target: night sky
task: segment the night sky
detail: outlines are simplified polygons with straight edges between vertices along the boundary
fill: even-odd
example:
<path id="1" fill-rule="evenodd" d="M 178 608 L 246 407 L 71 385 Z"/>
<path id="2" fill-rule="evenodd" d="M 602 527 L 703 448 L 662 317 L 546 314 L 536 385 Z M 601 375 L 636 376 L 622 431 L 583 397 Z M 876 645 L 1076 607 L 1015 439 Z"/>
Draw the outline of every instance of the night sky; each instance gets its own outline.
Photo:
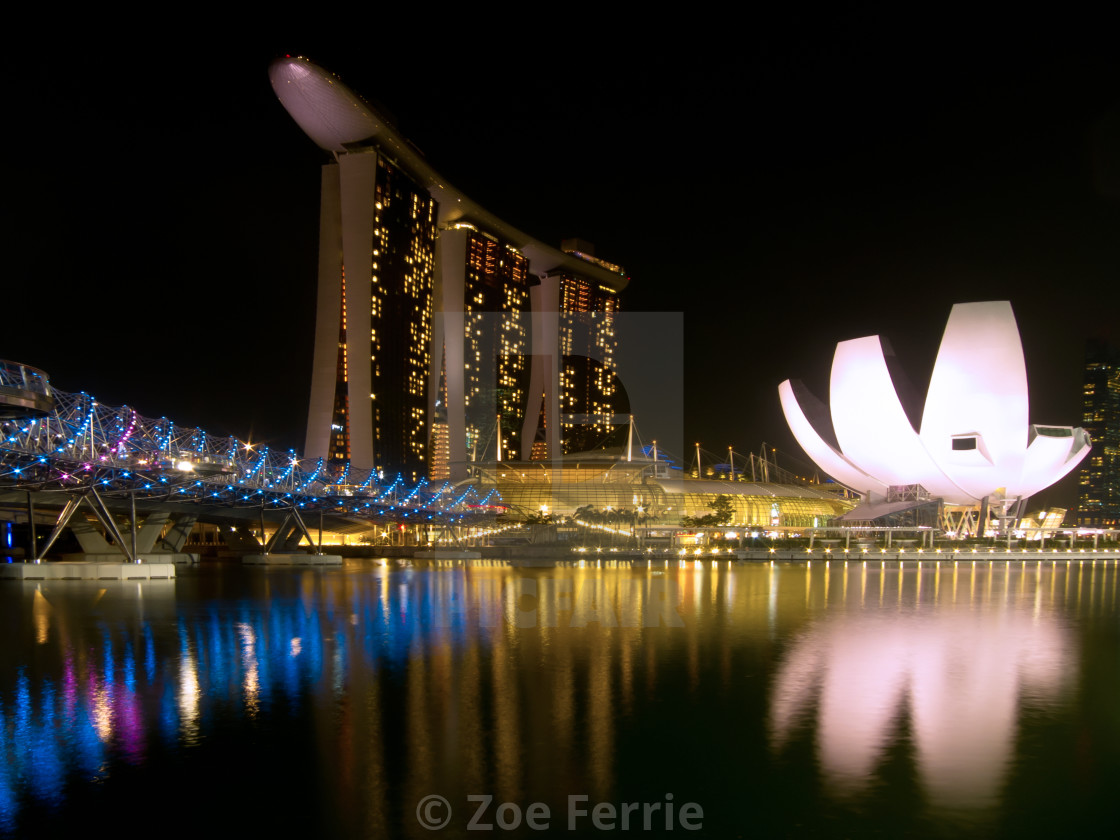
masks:
<path id="1" fill-rule="evenodd" d="M 444 177 L 494 213 L 548 243 L 579 235 L 631 275 L 623 310 L 685 313 L 685 441 L 719 452 L 777 447 L 782 465 L 801 470 L 805 460 L 782 420 L 775 387 L 784 377 L 800 377 L 823 399 L 835 342 L 871 333 L 886 335 L 921 395 L 952 302 L 1010 298 L 1024 338 L 1033 422 L 1078 425 L 1085 339 L 1120 341 L 1120 67 L 1100 22 L 1016 32 L 902 24 L 845 19 L 804 27 L 796 20 L 676 30 L 670 21 L 642 40 L 567 20 L 555 39 L 481 28 L 478 38 L 405 37 L 399 29 L 367 38 L 200 41 L 188 47 L 146 42 L 90 51 L 31 42 L 9 67 L 9 140 L 5 162 L 8 211 L 2 357 L 41 366 L 59 389 L 91 392 L 101 401 L 283 448 L 302 448 L 313 338 L 320 165 L 327 159 L 274 99 L 267 75 L 269 60 L 287 53 L 307 55 L 390 115 Z M 1073 505 L 1075 488 L 1068 480 L 1035 501 Z"/>

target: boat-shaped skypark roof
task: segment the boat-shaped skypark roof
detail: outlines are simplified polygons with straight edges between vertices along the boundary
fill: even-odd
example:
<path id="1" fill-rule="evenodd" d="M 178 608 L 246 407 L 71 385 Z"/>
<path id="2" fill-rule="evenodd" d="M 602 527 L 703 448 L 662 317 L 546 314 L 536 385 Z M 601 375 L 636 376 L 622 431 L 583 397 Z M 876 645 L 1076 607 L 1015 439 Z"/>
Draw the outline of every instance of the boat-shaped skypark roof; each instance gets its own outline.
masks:
<path id="1" fill-rule="evenodd" d="M 618 292 L 626 287 L 628 277 L 545 244 L 496 217 L 448 183 L 427 162 L 384 118 L 333 74 L 303 57 L 287 57 L 273 62 L 269 70 L 272 87 L 284 107 L 307 135 L 320 147 L 337 155 L 364 146 L 372 146 L 407 172 L 431 193 L 439 205 L 439 223 L 445 226 L 460 222 L 470 223 L 503 239 L 519 250 L 529 259 L 533 272 L 537 274 L 568 272 L 593 280 Z"/>

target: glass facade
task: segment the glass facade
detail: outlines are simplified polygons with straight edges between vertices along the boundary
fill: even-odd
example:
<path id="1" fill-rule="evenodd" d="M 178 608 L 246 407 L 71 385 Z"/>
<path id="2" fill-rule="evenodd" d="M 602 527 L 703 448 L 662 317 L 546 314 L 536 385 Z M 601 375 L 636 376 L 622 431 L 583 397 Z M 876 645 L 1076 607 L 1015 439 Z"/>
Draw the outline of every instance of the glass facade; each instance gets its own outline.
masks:
<path id="1" fill-rule="evenodd" d="M 529 348 L 527 314 L 529 310 L 529 262 L 516 249 L 487 234 L 472 230 L 467 238 L 464 312 L 464 397 L 466 405 L 466 449 L 472 460 L 497 458 L 517 451 L 526 405 L 526 359 Z"/>
<path id="2" fill-rule="evenodd" d="M 767 527 L 820 527 L 854 507 L 854 502 L 814 485 L 789 485 L 735 481 L 713 481 L 663 477 L 670 471 L 647 462 L 573 462 L 567 459 L 561 467 L 529 462 L 489 465 L 480 472 L 481 495 L 496 487 L 506 505 L 519 515 L 546 514 L 571 517 L 579 509 L 588 507 L 601 514 L 636 517 L 649 524 L 675 525 L 683 516 L 698 517 L 712 513 L 711 505 L 720 495 L 730 498 L 734 512 L 732 525 Z"/>
<path id="3" fill-rule="evenodd" d="M 1081 468 L 1079 478 L 1079 501 L 1077 521 L 1080 526 L 1120 528 L 1120 351 L 1100 342 L 1090 342 L 1087 348 L 1083 398 L 1082 424 L 1092 439 L 1092 449 Z"/>
<path id="4" fill-rule="evenodd" d="M 620 310 L 618 295 L 615 291 L 575 276 L 564 276 L 560 285 L 560 311 L 568 317 L 561 321 L 559 333 L 562 362 L 559 374 L 559 403 L 561 418 L 561 440 L 564 454 L 587 451 L 617 444 L 614 421 L 615 415 L 628 413 L 629 405 L 616 377 L 617 335 L 615 329 L 615 317 Z"/>
<path id="5" fill-rule="evenodd" d="M 398 472 L 412 483 L 426 476 L 429 446 L 427 377 L 431 359 L 431 328 L 437 203 L 428 193 L 380 155 L 377 160 L 373 205 L 373 225 L 368 272 L 343 266 L 339 327 L 339 347 L 334 404 L 327 460 L 339 471 L 351 458 L 351 404 L 365 395 L 354 395 L 346 360 L 362 357 L 347 351 L 347 296 L 363 294 L 368 289 L 370 312 L 369 357 L 374 468 L 390 476 Z"/>

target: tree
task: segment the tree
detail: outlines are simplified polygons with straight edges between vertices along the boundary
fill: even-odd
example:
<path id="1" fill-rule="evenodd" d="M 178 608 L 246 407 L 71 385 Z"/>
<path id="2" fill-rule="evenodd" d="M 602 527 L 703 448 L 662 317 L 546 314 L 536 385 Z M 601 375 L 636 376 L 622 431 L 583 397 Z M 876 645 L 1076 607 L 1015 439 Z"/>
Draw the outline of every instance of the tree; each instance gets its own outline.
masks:
<path id="1" fill-rule="evenodd" d="M 713 512 L 714 521 L 713 524 L 720 525 L 728 525 L 733 521 L 735 512 L 734 503 L 729 495 L 721 494 L 716 497 L 709 505 Z"/>
<path id="2" fill-rule="evenodd" d="M 593 505 L 586 505 L 577 509 L 572 516 L 573 519 L 593 523 L 598 523 L 602 521 L 603 517 L 601 513 L 595 509 Z"/>
<path id="3" fill-rule="evenodd" d="M 729 495 L 720 494 L 707 506 L 714 512 L 698 517 L 683 516 L 680 520 L 682 526 L 689 527 L 711 527 L 730 524 L 733 520 L 735 511 L 734 504 Z"/>

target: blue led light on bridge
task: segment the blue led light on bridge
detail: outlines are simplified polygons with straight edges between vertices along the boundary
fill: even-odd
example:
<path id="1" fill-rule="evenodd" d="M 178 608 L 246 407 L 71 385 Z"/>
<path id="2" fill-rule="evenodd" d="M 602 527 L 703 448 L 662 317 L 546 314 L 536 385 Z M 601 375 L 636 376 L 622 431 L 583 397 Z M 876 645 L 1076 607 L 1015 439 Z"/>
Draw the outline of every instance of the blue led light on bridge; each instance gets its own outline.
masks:
<path id="1" fill-rule="evenodd" d="M 194 497 L 210 505 L 266 504 L 273 507 L 328 508 L 337 513 L 360 516 L 411 513 L 422 512 L 429 518 L 460 519 L 463 512 L 454 510 L 476 495 L 472 488 L 453 499 L 449 481 L 435 488 L 426 478 L 409 487 L 399 472 L 387 486 L 380 482 L 381 472 L 374 470 L 355 471 L 348 462 L 336 477 L 326 477 L 324 459 L 318 458 L 310 471 L 301 470 L 298 452 L 274 453 L 268 446 L 247 444 L 234 437 L 213 438 L 200 428 L 181 429 L 165 417 L 150 421 L 131 408 L 102 406 L 90 394 L 53 391 L 54 410 L 44 417 L 13 428 L 5 425 L 0 441 L 0 488 L 80 490 L 82 486 L 98 488 L 98 493 L 158 493 L 161 499 L 170 491 L 177 497 Z M 349 503 L 337 497 L 336 487 L 349 489 L 345 492 L 366 497 Z"/>

